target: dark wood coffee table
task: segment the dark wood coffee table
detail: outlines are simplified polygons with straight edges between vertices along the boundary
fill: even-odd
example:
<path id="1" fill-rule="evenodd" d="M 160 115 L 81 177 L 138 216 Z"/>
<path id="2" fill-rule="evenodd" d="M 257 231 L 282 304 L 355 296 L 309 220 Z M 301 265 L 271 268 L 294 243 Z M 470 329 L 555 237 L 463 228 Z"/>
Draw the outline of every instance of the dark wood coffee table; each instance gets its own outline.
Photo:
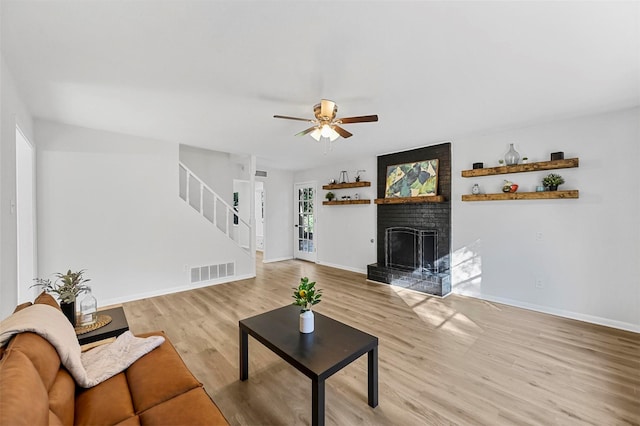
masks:
<path id="1" fill-rule="evenodd" d="M 116 337 L 128 330 L 129 330 L 128 323 L 124 311 L 122 307 L 115 308 L 98 311 L 98 314 L 104 314 L 108 315 L 113 319 L 110 323 L 93 331 L 78 335 L 77 337 L 80 345 L 91 343 L 113 337 Z"/>
<path id="2" fill-rule="evenodd" d="M 304 334 L 299 332 L 299 321 L 300 307 L 290 305 L 239 321 L 239 341 L 240 381 L 248 380 L 248 336 L 250 335 L 312 380 L 312 425 L 324 425 L 325 411 L 325 380 L 353 361 L 366 353 L 368 357 L 368 404 L 372 407 L 378 406 L 378 338 L 332 319 L 314 311 L 315 329 L 314 333 Z"/>

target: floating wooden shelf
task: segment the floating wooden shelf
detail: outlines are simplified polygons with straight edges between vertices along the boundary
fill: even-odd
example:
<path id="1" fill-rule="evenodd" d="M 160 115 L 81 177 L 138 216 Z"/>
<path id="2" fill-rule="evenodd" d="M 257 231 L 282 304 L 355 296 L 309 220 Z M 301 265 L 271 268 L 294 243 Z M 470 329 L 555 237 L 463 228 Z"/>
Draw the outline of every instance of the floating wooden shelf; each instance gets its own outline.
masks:
<path id="1" fill-rule="evenodd" d="M 579 158 L 568 159 L 521 164 L 510 166 L 505 166 L 466 170 L 462 170 L 462 177 L 474 177 L 496 175 L 512 173 L 532 172 L 537 171 L 579 167 Z"/>
<path id="2" fill-rule="evenodd" d="M 468 194 L 462 195 L 462 201 L 486 201 L 509 200 L 528 200 L 551 199 L 575 199 L 579 198 L 579 190 L 559 190 L 557 191 L 531 192 L 499 193 L 481 194 L 476 195 Z"/>
<path id="3" fill-rule="evenodd" d="M 346 189 L 350 188 L 367 187 L 371 186 L 371 182 L 365 181 L 359 181 L 361 182 L 341 183 L 323 185 L 321 189 L 327 190 Z"/>
<path id="4" fill-rule="evenodd" d="M 441 195 L 436 196 L 409 197 L 382 198 L 374 199 L 375 204 L 400 204 L 423 203 L 439 203 L 445 201 L 445 197 Z"/>
<path id="5" fill-rule="evenodd" d="M 366 199 L 361 199 L 359 200 L 345 200 L 323 201 L 323 205 L 339 205 L 358 204 L 370 204 L 372 200 Z"/>

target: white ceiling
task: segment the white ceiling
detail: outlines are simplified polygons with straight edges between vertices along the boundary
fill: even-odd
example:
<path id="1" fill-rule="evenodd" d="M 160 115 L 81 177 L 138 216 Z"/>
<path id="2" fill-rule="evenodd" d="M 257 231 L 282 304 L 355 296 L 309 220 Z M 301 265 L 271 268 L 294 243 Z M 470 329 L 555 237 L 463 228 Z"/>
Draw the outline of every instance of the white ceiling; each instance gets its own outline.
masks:
<path id="1" fill-rule="evenodd" d="M 360 155 L 374 155 L 453 139 L 460 136 L 640 105 L 640 2 L 473 2 L 255 1 L 60 1 L 2 0 L 2 53 L 33 116 L 71 124 L 177 142 L 216 150 L 257 155 L 261 165 L 295 170 L 340 161 Z M 273 114 L 313 117 L 312 106 L 324 97 L 338 102 L 338 116 L 379 114 L 380 122 L 344 125 L 355 136 L 337 143 L 332 151 L 323 156 L 323 147 L 309 136 L 294 137 L 307 123 L 273 119 Z"/>

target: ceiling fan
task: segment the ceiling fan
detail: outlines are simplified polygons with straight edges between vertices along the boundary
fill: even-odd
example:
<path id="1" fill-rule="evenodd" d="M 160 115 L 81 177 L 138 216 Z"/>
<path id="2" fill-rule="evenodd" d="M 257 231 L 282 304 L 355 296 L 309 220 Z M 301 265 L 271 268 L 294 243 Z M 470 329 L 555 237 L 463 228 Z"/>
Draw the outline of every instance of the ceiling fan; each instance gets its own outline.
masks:
<path id="1" fill-rule="evenodd" d="M 378 115 L 371 115 L 352 117 L 335 118 L 338 108 L 334 101 L 322 99 L 320 103 L 314 106 L 314 111 L 315 119 L 300 118 L 280 115 L 273 115 L 276 118 L 303 121 L 313 123 L 313 126 L 296 134 L 296 136 L 303 136 L 309 134 L 316 140 L 320 141 L 321 137 L 328 138 L 332 142 L 339 137 L 348 138 L 353 135 L 339 125 L 364 122 L 374 122 L 378 121 Z"/>

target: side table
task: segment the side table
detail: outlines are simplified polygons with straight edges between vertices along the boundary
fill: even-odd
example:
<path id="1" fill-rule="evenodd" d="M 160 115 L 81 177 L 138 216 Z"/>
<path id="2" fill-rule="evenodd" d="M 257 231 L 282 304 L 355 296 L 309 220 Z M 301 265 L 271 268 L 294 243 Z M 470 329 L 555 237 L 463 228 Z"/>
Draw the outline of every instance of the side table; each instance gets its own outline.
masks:
<path id="1" fill-rule="evenodd" d="M 77 337 L 80 345 L 91 343 L 113 337 L 116 337 L 128 330 L 129 330 L 128 323 L 124 311 L 122 307 L 115 308 L 100 311 L 97 313 L 108 315 L 113 319 L 109 324 L 90 332 L 78 335 Z"/>

